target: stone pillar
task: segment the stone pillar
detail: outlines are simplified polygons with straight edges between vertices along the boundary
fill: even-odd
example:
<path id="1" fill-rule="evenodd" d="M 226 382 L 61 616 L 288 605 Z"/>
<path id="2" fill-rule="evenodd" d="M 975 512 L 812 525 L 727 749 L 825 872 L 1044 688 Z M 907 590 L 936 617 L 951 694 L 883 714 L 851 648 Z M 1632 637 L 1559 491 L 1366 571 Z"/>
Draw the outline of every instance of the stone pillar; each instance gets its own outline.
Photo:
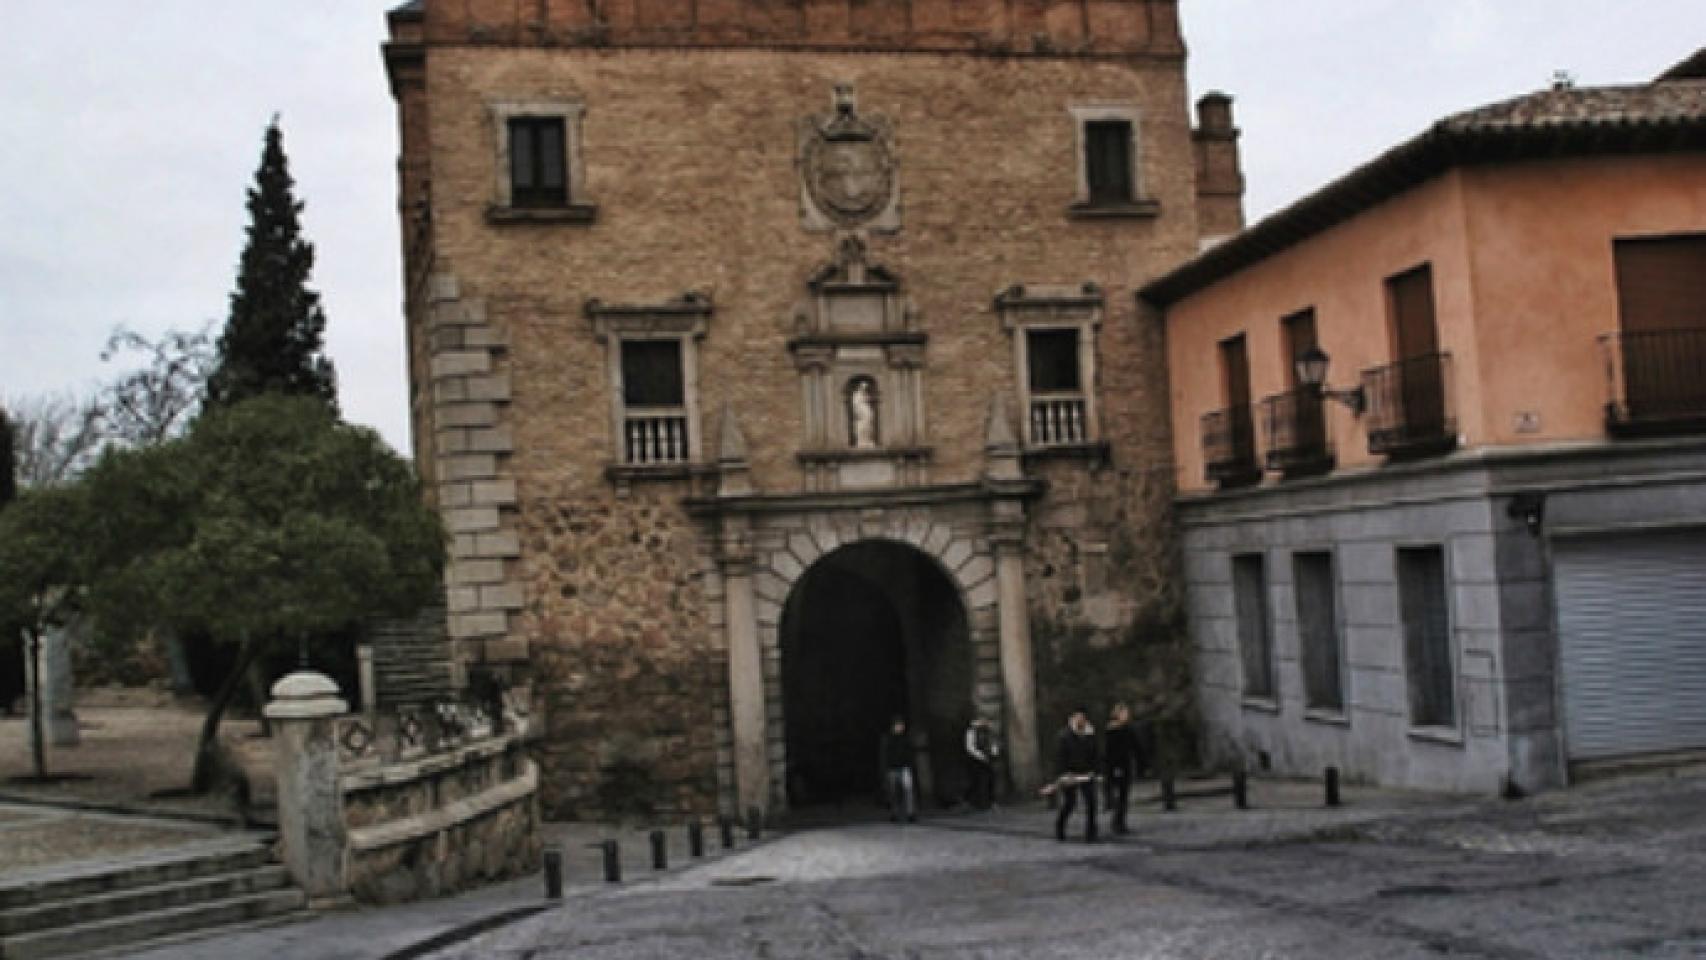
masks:
<path id="1" fill-rule="evenodd" d="M 81 742 L 77 719 L 73 710 L 74 682 L 71 653 L 75 634 L 70 626 L 49 629 L 44 635 L 40 647 L 40 670 L 44 724 L 48 743 L 56 747 L 76 746 Z"/>
<path id="2" fill-rule="evenodd" d="M 984 485 L 998 497 L 990 503 L 989 535 L 996 557 L 998 625 L 1009 772 L 1015 786 L 1023 795 L 1041 784 L 1036 715 L 1035 686 L 1023 557 L 1025 517 L 1023 498 L 1034 490 L 1023 473 L 1022 450 L 1008 415 L 1004 396 L 992 396 L 986 431 Z"/>
<path id="3" fill-rule="evenodd" d="M 322 907 L 347 901 L 346 834 L 339 777 L 335 719 L 348 711 L 335 683 L 323 674 L 302 670 L 283 677 L 271 689 L 272 700 L 263 711 L 274 727 L 280 841 L 286 865 L 296 883 L 306 892 L 311 906 Z"/>
<path id="4" fill-rule="evenodd" d="M 767 740 L 766 706 L 762 655 L 755 612 L 751 557 L 725 551 L 721 561 L 724 583 L 730 705 L 739 811 L 744 812 L 754 807 L 767 811 L 770 805 L 770 770 Z M 730 518 L 726 523 L 744 525 L 744 518 Z M 725 548 L 731 539 L 725 534 Z"/>
<path id="5" fill-rule="evenodd" d="M 376 696 L 377 692 L 374 659 L 374 647 L 370 644 L 358 644 L 356 650 L 358 665 L 358 677 L 360 701 L 363 712 L 371 718 L 376 712 Z"/>
<path id="6" fill-rule="evenodd" d="M 1010 771 L 1015 786 L 1023 795 L 1041 784 L 1032 647 L 1026 598 L 1022 549 L 1018 542 L 998 542 L 996 546 L 999 638 Z"/>

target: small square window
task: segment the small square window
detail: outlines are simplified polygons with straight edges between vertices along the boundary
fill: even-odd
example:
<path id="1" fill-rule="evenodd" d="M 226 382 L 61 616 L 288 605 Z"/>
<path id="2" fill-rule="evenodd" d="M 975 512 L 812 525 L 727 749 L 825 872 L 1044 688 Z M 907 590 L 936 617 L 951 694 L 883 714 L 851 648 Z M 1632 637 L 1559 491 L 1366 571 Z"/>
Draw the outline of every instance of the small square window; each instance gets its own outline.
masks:
<path id="1" fill-rule="evenodd" d="M 1094 120 L 1084 123 L 1084 158 L 1088 199 L 1091 204 L 1128 204 L 1134 201 L 1131 148 L 1132 140 L 1132 124 L 1125 120 Z"/>
<path id="2" fill-rule="evenodd" d="M 565 153 L 565 125 L 562 117 L 515 117 L 508 120 L 511 206 L 522 208 L 545 208 L 566 206 L 569 202 Z"/>

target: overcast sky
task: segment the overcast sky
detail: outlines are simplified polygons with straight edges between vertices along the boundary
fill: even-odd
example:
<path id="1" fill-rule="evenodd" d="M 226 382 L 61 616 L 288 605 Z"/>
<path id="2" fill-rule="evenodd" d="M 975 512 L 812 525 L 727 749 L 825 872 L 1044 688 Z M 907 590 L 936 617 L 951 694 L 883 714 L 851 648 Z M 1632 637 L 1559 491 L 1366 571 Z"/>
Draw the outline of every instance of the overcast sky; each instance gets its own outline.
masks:
<path id="1" fill-rule="evenodd" d="M 281 112 L 307 233 L 318 249 L 315 284 L 323 292 L 346 416 L 375 426 L 407 453 L 395 189 L 396 128 L 378 50 L 389 0 L 125 0 L 7 0 L 0 36 L 0 398 L 90 389 L 108 373 L 97 357 L 108 334 L 120 322 L 149 334 L 222 321 L 242 240 L 244 191 L 251 181 L 268 117 Z M 1540 88 L 1560 69 L 1584 85 L 1641 82 L 1706 43 L 1706 2 L 1692 0 L 1182 0 L 1194 92 L 1221 89 L 1236 96 L 1252 220 L 1297 198 L 1451 112 Z"/>

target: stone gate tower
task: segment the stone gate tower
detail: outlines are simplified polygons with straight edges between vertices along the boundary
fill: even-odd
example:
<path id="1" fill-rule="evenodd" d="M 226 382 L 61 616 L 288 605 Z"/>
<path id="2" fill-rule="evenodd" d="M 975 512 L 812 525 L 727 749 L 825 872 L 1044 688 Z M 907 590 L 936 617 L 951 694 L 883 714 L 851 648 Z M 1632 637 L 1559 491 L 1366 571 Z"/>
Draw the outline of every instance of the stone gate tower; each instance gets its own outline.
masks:
<path id="1" fill-rule="evenodd" d="M 565 818 L 640 804 L 662 813 L 785 807 L 862 795 L 873 786 L 877 733 L 895 713 L 911 718 L 928 792 L 947 798 L 961 789 L 959 734 L 976 713 L 993 718 L 1006 743 L 1010 782 L 1032 785 L 1047 765 L 1040 751 L 1068 698 L 1096 701 L 1168 684 L 1169 474 L 1165 376 L 1158 324 L 1138 311 L 1133 291 L 1196 251 L 1205 222 L 1218 234 L 1238 220 L 1237 144 L 1224 97 L 1207 104 L 1204 130 L 1191 129 L 1176 0 L 418 0 L 392 12 L 385 54 L 402 126 L 401 197 L 415 453 L 454 539 L 448 578 L 449 629 L 464 669 L 494 670 L 531 689 L 546 729 L 540 744 L 547 812 Z"/>

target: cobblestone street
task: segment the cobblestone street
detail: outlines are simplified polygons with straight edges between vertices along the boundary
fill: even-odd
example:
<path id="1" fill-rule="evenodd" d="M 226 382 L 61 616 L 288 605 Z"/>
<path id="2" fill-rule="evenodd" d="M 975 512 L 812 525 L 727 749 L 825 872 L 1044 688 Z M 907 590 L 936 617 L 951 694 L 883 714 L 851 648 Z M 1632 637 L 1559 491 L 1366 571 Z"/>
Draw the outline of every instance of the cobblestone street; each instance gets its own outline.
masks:
<path id="1" fill-rule="evenodd" d="M 860 824 L 805 831 L 666 880 L 593 894 L 433 956 L 444 958 L 694 958 L 981 958 L 1395 958 L 1451 956 L 1503 958 L 1706 957 L 1706 775 L 1632 777 L 1520 803 L 1442 801 L 1364 817 L 1349 812 L 1335 825 L 1293 817 L 1301 834 L 1276 829 L 1286 815 L 1230 811 L 1223 800 L 1201 800 L 1174 819 L 1147 811 L 1134 840 L 1096 845 L 1054 842 L 1040 809 L 925 821 L 919 825 Z"/>

